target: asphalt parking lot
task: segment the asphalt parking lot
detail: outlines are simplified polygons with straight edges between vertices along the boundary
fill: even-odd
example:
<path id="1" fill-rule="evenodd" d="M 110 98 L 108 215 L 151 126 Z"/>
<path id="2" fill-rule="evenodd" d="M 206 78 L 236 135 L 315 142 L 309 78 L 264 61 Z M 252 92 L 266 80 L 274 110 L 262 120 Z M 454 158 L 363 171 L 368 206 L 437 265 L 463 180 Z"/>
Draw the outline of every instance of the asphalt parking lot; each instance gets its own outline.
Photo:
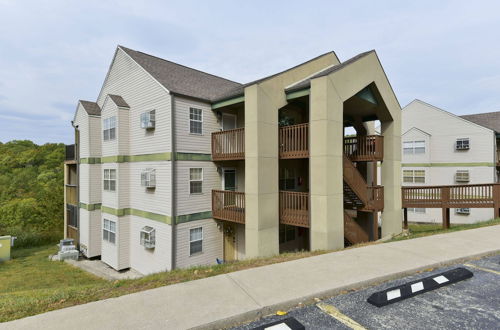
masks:
<path id="1" fill-rule="evenodd" d="M 252 329 L 274 321 L 293 317 L 308 329 L 460 329 L 500 329 L 500 254 L 470 261 L 465 263 L 422 272 L 365 289 L 332 297 L 307 306 L 299 307 L 289 310 L 287 315 L 280 316 L 272 315 L 251 323 L 239 326 L 232 329 Z M 474 276 L 469 279 L 433 290 L 380 308 L 369 304 L 366 300 L 372 293 L 446 271 L 458 267 L 463 267 L 471 271 Z"/>

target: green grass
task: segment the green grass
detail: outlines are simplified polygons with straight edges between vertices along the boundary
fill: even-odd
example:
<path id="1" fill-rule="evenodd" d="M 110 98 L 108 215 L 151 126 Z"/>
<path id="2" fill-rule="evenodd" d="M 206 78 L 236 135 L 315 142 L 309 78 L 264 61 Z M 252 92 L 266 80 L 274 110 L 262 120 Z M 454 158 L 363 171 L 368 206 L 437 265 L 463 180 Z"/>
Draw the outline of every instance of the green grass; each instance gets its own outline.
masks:
<path id="1" fill-rule="evenodd" d="M 409 223 L 409 231 L 408 235 L 401 234 L 395 237 L 387 242 L 397 241 L 416 238 L 426 236 L 445 233 L 457 231 L 477 228 L 489 226 L 496 225 L 500 224 L 500 218 L 487 221 L 470 224 L 451 224 L 450 229 L 443 229 L 441 224 L 427 224 Z"/>
<path id="2" fill-rule="evenodd" d="M 48 256 L 55 253 L 58 249 L 53 245 L 31 248 L 17 248 L 12 251 L 12 260 L 0 264 L 0 322 L 4 322 L 57 309 L 136 292 L 172 284 L 194 280 L 236 271 L 251 268 L 308 257 L 333 251 L 324 251 L 285 253 L 274 257 L 245 260 L 219 265 L 182 269 L 150 275 L 139 279 L 132 280 L 108 281 L 97 277 L 69 264 L 62 262 L 49 261 Z M 410 224 L 410 235 L 394 237 L 391 241 L 395 241 L 448 232 L 500 224 L 500 218 L 486 222 L 467 225 L 453 225 L 449 230 L 443 230 L 439 224 Z M 353 248 L 374 243 L 365 243 L 349 247 Z"/>

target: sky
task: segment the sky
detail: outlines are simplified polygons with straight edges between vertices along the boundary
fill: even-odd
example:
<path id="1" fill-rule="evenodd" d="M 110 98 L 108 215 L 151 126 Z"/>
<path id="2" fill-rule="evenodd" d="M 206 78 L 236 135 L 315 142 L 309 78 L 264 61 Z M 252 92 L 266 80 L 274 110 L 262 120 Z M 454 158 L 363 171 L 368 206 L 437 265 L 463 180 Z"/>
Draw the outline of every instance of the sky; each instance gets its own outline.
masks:
<path id="1" fill-rule="evenodd" d="M 460 114 L 500 111 L 500 2 L 496 1 L 293 1 L 217 1 L 182 1 L 34 0 L 0 0 L 0 142 L 26 138 L 40 144 L 50 142 L 73 143 L 71 122 L 79 99 L 95 101 L 108 70 L 117 45 L 121 45 L 243 83 L 278 72 L 333 49 L 342 62 L 366 50 L 375 49 L 402 107 L 417 98 L 453 113 Z"/>

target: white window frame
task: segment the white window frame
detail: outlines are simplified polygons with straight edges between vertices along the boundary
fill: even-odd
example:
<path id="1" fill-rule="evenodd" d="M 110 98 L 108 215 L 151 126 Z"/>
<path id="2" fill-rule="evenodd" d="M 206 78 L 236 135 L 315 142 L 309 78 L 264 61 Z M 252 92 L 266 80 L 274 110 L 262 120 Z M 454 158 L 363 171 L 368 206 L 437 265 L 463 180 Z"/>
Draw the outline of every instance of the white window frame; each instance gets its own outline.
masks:
<path id="1" fill-rule="evenodd" d="M 426 179 L 426 171 L 424 170 L 405 170 L 404 168 L 403 173 L 403 183 L 425 183 Z M 416 172 L 423 172 L 423 176 L 418 175 L 417 177 Z M 423 181 L 417 181 L 417 178 L 423 178 Z M 411 178 L 411 180 L 405 180 L 405 178 Z M 404 175 L 406 171 L 408 175 Z"/>
<path id="2" fill-rule="evenodd" d="M 103 135 L 103 141 L 111 141 L 116 139 L 116 134 L 117 126 L 116 121 L 116 116 L 112 116 L 103 120 L 103 131 L 102 129 Z M 111 132 L 113 132 L 113 136 L 111 139 Z"/>
<path id="3" fill-rule="evenodd" d="M 470 139 L 468 138 L 457 138 L 456 142 L 455 143 L 455 150 L 469 150 L 470 148 Z M 461 145 L 459 148 L 459 144 Z M 466 144 L 466 146 L 463 145 Z M 465 142 L 467 143 L 464 143 Z"/>
<path id="4" fill-rule="evenodd" d="M 197 255 L 203 253 L 203 227 L 197 227 L 193 228 L 190 228 L 189 231 L 189 250 L 190 256 Z M 201 238 L 200 238 L 193 240 L 192 241 L 191 234 L 193 230 L 200 230 L 201 232 Z M 201 242 L 201 247 L 200 251 L 197 251 L 193 252 L 192 249 L 192 243 L 198 243 L 196 242 Z"/>
<path id="5" fill-rule="evenodd" d="M 204 172 L 203 168 L 197 167 L 195 168 L 189 168 L 189 187 L 188 187 L 190 195 L 198 195 L 203 194 L 203 184 Z M 191 177 L 191 170 L 195 170 L 193 169 L 200 169 L 201 171 L 201 179 L 192 180 Z M 201 191 L 199 192 L 192 192 L 191 189 L 191 183 L 194 182 L 201 182 Z"/>
<path id="6" fill-rule="evenodd" d="M 408 155 L 426 154 L 426 145 L 425 140 L 417 140 L 413 141 L 404 141 L 403 144 L 403 154 Z"/>
<path id="7" fill-rule="evenodd" d="M 148 188 L 155 188 L 156 186 L 156 170 L 151 168 L 147 168 L 141 172 L 141 186 Z"/>
<path id="8" fill-rule="evenodd" d="M 188 128 L 191 135 L 203 135 L 203 113 L 203 109 L 199 108 L 190 107 L 188 116 L 189 114 Z M 191 127 L 191 122 L 196 122 L 201 123 L 201 131 L 200 133 L 196 132 L 192 132 Z M 201 120 L 196 119 L 192 119 L 191 116 L 192 111 L 200 111 L 200 114 Z"/>
<path id="9" fill-rule="evenodd" d="M 117 179 L 116 173 L 117 173 L 116 169 L 104 169 L 103 174 L 103 189 L 106 191 L 116 191 L 116 183 Z M 114 189 L 111 189 L 111 182 L 114 182 Z M 113 179 L 111 173 L 114 173 L 114 177 Z"/>
<path id="10" fill-rule="evenodd" d="M 107 241 L 111 244 L 116 244 L 116 221 L 111 220 L 107 219 L 103 219 L 103 223 L 102 232 L 103 233 L 102 237 L 103 241 Z M 113 226 L 110 225 L 113 224 Z M 110 238 L 113 237 L 113 239 Z"/>
<path id="11" fill-rule="evenodd" d="M 469 170 L 457 170 L 455 174 L 455 182 L 466 182 L 466 183 L 470 182 L 470 174 Z"/>

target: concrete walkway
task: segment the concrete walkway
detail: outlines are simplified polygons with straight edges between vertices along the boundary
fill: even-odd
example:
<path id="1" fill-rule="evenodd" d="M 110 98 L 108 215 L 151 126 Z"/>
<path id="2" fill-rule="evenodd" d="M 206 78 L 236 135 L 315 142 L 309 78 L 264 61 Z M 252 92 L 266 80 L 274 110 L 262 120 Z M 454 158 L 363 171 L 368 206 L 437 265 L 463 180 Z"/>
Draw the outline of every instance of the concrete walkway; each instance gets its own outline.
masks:
<path id="1" fill-rule="evenodd" d="M 318 297 L 325 297 L 350 288 L 357 288 L 424 269 L 452 263 L 479 256 L 500 252 L 500 225 L 403 241 L 366 246 L 288 262 L 261 267 L 155 289 L 119 297 L 72 307 L 14 321 L 0 324 L 0 329 L 117 329 L 121 328 L 140 329 L 183 329 L 195 327 L 218 328 L 264 315 Z"/>

